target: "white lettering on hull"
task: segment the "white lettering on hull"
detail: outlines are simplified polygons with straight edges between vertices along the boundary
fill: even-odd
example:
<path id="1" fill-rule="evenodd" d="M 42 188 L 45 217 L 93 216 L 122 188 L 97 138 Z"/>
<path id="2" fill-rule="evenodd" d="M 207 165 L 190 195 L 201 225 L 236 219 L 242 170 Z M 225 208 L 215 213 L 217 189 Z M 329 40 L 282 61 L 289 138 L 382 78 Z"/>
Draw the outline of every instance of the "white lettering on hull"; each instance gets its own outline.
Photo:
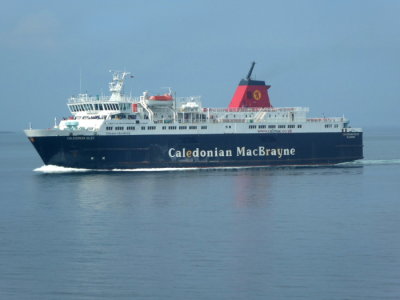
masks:
<path id="1" fill-rule="evenodd" d="M 243 146 L 241 147 L 236 147 L 236 153 L 230 149 L 219 149 L 217 148 L 205 150 L 200 148 L 190 149 L 183 148 L 179 149 L 171 148 L 167 151 L 170 158 L 199 158 L 228 157 L 232 157 L 234 152 L 236 157 L 275 157 L 279 158 L 294 156 L 296 155 L 296 148 L 268 148 L 261 146 L 254 148 L 247 148 Z"/>

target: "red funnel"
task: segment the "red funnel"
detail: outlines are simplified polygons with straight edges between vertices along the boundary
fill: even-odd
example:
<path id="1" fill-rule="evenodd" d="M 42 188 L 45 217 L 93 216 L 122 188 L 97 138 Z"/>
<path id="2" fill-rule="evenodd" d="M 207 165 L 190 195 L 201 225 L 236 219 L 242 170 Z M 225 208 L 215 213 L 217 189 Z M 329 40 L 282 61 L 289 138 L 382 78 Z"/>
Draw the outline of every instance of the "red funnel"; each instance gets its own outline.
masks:
<path id="1" fill-rule="evenodd" d="M 264 81 L 252 80 L 250 77 L 254 67 L 255 63 L 254 61 L 246 78 L 247 79 L 242 79 L 239 84 L 228 108 L 243 108 L 247 107 L 252 108 L 267 108 L 272 107 L 270 103 L 268 92 L 270 85 L 266 85 Z"/>

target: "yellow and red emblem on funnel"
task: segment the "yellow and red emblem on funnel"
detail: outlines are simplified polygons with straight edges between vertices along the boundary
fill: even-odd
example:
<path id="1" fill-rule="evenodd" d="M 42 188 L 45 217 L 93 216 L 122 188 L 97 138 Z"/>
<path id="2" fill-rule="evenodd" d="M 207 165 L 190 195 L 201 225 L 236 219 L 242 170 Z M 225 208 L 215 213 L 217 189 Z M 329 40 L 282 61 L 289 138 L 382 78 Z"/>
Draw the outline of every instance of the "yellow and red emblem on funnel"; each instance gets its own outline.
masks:
<path id="1" fill-rule="evenodd" d="M 258 101 L 259 100 L 261 99 L 262 95 L 262 94 L 259 90 L 255 90 L 253 93 L 253 98 Z"/>

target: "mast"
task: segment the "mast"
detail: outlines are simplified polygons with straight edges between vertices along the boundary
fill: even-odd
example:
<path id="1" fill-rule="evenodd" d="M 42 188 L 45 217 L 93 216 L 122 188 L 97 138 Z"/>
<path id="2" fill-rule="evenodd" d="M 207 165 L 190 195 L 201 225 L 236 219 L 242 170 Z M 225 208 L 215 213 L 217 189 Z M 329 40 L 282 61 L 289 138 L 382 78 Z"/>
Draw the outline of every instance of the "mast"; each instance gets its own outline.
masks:
<path id="1" fill-rule="evenodd" d="M 253 61 L 250 69 L 246 78 L 248 80 L 252 79 L 251 78 L 251 75 L 253 71 L 255 64 L 255 62 Z"/>
<path id="2" fill-rule="evenodd" d="M 123 93 L 124 82 L 127 75 L 130 75 L 130 72 L 112 71 L 109 72 L 113 72 L 113 78 L 112 82 L 109 83 L 109 89 L 111 93 L 110 101 L 117 101 L 122 99 Z"/>

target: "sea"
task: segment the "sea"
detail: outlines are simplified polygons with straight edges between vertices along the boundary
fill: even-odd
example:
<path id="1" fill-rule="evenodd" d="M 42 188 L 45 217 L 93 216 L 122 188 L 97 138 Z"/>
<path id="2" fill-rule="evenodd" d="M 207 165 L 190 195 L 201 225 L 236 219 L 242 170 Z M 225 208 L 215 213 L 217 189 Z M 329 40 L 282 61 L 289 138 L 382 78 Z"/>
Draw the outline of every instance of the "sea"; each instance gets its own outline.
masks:
<path id="1" fill-rule="evenodd" d="M 329 167 L 284 167 L 172 170 L 93 171 L 44 166 L 34 149 L 22 132 L 0 132 L 0 299 L 267 299 L 400 299 L 400 128 L 369 128 L 364 133 L 364 160 Z"/>

